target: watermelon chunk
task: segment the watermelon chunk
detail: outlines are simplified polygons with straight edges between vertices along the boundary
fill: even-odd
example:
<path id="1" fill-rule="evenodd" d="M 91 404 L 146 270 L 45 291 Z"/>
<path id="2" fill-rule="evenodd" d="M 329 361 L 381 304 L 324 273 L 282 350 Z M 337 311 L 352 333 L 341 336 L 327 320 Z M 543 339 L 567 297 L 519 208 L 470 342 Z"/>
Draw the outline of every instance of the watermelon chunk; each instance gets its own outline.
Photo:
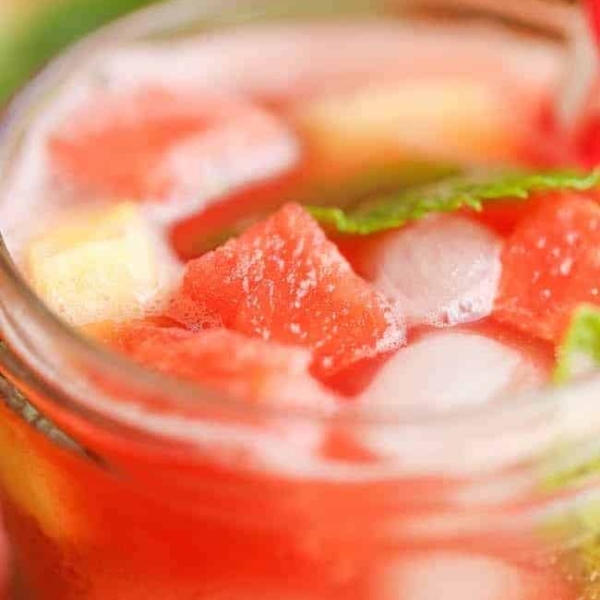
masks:
<path id="1" fill-rule="evenodd" d="M 218 314 L 224 326 L 249 335 L 286 344 L 296 344 L 312 350 L 314 358 L 312 369 L 317 376 L 326 377 L 360 360 L 387 352 L 401 345 L 405 338 L 404 323 L 396 308 L 357 275 L 310 215 L 298 205 L 289 203 L 268 219 L 257 224 L 216 250 L 188 263 L 182 288 L 179 293 L 204 307 L 200 314 Z"/>
<path id="2" fill-rule="evenodd" d="M 235 97 L 188 90 L 176 92 L 158 87 L 147 87 L 124 91 L 109 91 L 92 96 L 67 115 L 50 136 L 48 142 L 51 167 L 62 181 L 81 186 L 96 192 L 137 199 L 177 199 L 186 204 L 170 209 L 178 217 L 196 210 L 207 197 L 216 196 L 243 184 L 277 174 L 295 163 L 298 151 L 295 138 L 279 120 L 263 110 Z"/>
<path id="3" fill-rule="evenodd" d="M 527 333 L 554 342 L 559 342 L 573 312 L 580 303 L 600 304 L 600 207 L 595 200 L 582 196 L 566 195 L 552 198 L 534 207 L 533 212 L 522 220 L 508 239 L 502 255 L 503 273 L 494 313 L 497 320 L 510 324 Z"/>
<path id="4" fill-rule="evenodd" d="M 494 231 L 502 237 L 506 238 L 512 233 L 522 218 L 531 213 L 534 203 L 539 203 L 538 199 L 534 197 L 525 202 L 505 201 L 491 202 L 484 207 L 483 211 L 477 212 L 468 207 L 460 210 L 462 214 L 483 224 Z"/>
<path id="5" fill-rule="evenodd" d="M 250 338 L 239 333 L 224 329 L 215 329 L 197 332 L 172 327 L 164 328 L 145 322 L 137 322 L 122 328 L 114 335 L 111 341 L 114 347 L 140 364 L 160 372 L 188 380 L 251 402 L 271 402 L 279 405 L 314 406 L 326 407 L 333 397 L 308 373 L 311 355 L 306 349 Z"/>

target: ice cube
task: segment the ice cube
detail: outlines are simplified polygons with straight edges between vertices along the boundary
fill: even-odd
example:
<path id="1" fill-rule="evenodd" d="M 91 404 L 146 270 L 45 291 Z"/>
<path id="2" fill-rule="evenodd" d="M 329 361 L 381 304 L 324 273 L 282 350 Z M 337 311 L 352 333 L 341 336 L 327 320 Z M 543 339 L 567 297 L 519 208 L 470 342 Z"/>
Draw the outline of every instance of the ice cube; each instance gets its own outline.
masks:
<path id="1" fill-rule="evenodd" d="M 292 132 L 277 118 L 249 104 L 231 114 L 225 121 L 206 131 L 190 135 L 175 144 L 166 154 L 149 182 L 149 189 L 168 190 L 168 202 L 158 202 L 151 205 L 151 213 L 161 221 L 169 223 L 193 214 L 205 206 L 209 201 L 224 195 L 233 189 L 280 174 L 294 166 L 300 155 L 299 146 Z"/>
<path id="2" fill-rule="evenodd" d="M 524 574 L 518 569 L 496 558 L 489 556 L 464 554 L 459 552 L 439 551 L 434 553 L 398 559 L 385 566 L 379 573 L 374 583 L 373 600 L 521 600 L 527 596 L 528 583 Z"/>
<path id="3" fill-rule="evenodd" d="M 450 215 L 428 217 L 414 226 L 395 231 L 381 238 L 365 259 L 365 273 L 374 281 L 375 285 L 392 299 L 398 301 L 410 324 L 429 324 L 440 327 L 478 320 L 491 313 L 501 273 L 501 239 L 485 227 L 465 217 Z"/>
<path id="4" fill-rule="evenodd" d="M 464 407 L 482 405 L 511 392 L 518 393 L 542 384 L 547 377 L 544 368 L 525 352 L 478 333 L 463 331 L 449 331 L 429 334 L 398 352 L 385 364 L 363 396 L 366 405 L 425 409 L 438 412 Z"/>

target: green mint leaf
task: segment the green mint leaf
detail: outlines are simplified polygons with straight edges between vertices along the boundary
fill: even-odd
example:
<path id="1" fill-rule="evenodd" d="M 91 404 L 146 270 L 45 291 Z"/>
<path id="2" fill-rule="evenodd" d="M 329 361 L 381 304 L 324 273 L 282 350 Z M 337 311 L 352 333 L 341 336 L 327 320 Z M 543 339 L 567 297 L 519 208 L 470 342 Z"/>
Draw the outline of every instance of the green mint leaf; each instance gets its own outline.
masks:
<path id="1" fill-rule="evenodd" d="M 554 381 L 558 384 L 565 383 L 577 375 L 595 368 L 600 368 L 600 308 L 589 305 L 582 305 L 575 312 L 568 330 L 558 352 L 557 365 L 554 372 Z"/>
<path id="2" fill-rule="evenodd" d="M 365 235 L 385 230 L 397 228 L 433 213 L 451 212 L 464 207 L 468 207 L 478 212 L 482 210 L 486 202 L 506 199 L 525 200 L 535 193 L 565 190 L 585 191 L 600 185 L 600 169 L 587 173 L 571 171 L 553 171 L 537 173 L 486 173 L 448 179 L 436 184 L 412 188 L 376 197 L 349 209 L 334 207 L 308 206 L 308 209 L 315 218 L 324 225 L 332 227 L 341 233 Z"/>
<path id="3" fill-rule="evenodd" d="M 319 207 L 323 206 L 349 208 L 363 203 L 374 195 L 384 195 L 417 186 L 429 185 L 461 174 L 462 169 L 454 165 L 423 160 L 399 160 L 372 166 L 367 165 L 348 175 L 311 179 L 303 184 L 294 194 L 294 201 L 304 204 L 311 204 Z"/>
<path id="4" fill-rule="evenodd" d="M 588 497 L 574 496 L 569 500 L 564 501 L 562 505 L 544 524 L 541 533 L 542 537 L 550 542 L 549 546 L 554 549 L 560 549 L 559 554 L 553 553 L 553 558 L 557 571 L 562 573 L 578 592 L 577 598 L 581 600 L 593 600 L 600 597 L 600 499 L 596 491 Z"/>
<path id="5" fill-rule="evenodd" d="M 550 457 L 542 472 L 543 491 L 550 494 L 559 493 L 568 499 L 567 490 L 572 490 L 571 501 L 563 500 L 560 510 L 555 512 L 544 525 L 544 534 L 549 537 L 553 544 L 565 549 L 557 563 L 557 568 L 564 570 L 570 581 L 579 589 L 579 598 L 586 599 L 600 598 L 600 496 L 597 484 L 600 473 L 600 444 L 593 438 L 588 443 L 561 447 Z M 600 367 L 600 307 L 585 304 L 578 307 L 574 313 L 569 327 L 558 352 L 557 365 L 554 374 L 554 381 L 560 385 L 591 369 Z M 593 494 L 579 495 L 578 490 L 592 490 Z"/>

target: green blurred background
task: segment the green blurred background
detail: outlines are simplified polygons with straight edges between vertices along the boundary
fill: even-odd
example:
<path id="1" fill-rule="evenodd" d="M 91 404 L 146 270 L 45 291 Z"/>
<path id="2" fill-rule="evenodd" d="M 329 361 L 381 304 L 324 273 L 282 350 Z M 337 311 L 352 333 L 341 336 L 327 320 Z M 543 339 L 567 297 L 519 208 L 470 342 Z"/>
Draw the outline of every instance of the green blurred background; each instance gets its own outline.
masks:
<path id="1" fill-rule="evenodd" d="M 22 84 L 52 56 L 85 34 L 122 15 L 159 0 L 0 0 L 0 104 L 7 100 Z"/>

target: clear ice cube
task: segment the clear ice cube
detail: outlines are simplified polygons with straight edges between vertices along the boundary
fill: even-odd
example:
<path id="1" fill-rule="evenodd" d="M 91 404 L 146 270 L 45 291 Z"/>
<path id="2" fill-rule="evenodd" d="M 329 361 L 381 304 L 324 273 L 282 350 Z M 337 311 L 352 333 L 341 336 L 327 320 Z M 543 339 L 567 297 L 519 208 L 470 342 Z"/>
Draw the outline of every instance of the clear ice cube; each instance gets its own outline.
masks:
<path id="1" fill-rule="evenodd" d="M 413 226 L 401 229 L 382 237 L 369 254 L 366 270 L 378 288 L 391 299 L 399 303 L 410 324 L 428 324 L 440 327 L 475 321 L 489 315 L 492 310 L 501 272 L 500 252 L 502 247 L 500 238 L 485 227 L 465 217 L 444 215 L 427 218 Z"/>

